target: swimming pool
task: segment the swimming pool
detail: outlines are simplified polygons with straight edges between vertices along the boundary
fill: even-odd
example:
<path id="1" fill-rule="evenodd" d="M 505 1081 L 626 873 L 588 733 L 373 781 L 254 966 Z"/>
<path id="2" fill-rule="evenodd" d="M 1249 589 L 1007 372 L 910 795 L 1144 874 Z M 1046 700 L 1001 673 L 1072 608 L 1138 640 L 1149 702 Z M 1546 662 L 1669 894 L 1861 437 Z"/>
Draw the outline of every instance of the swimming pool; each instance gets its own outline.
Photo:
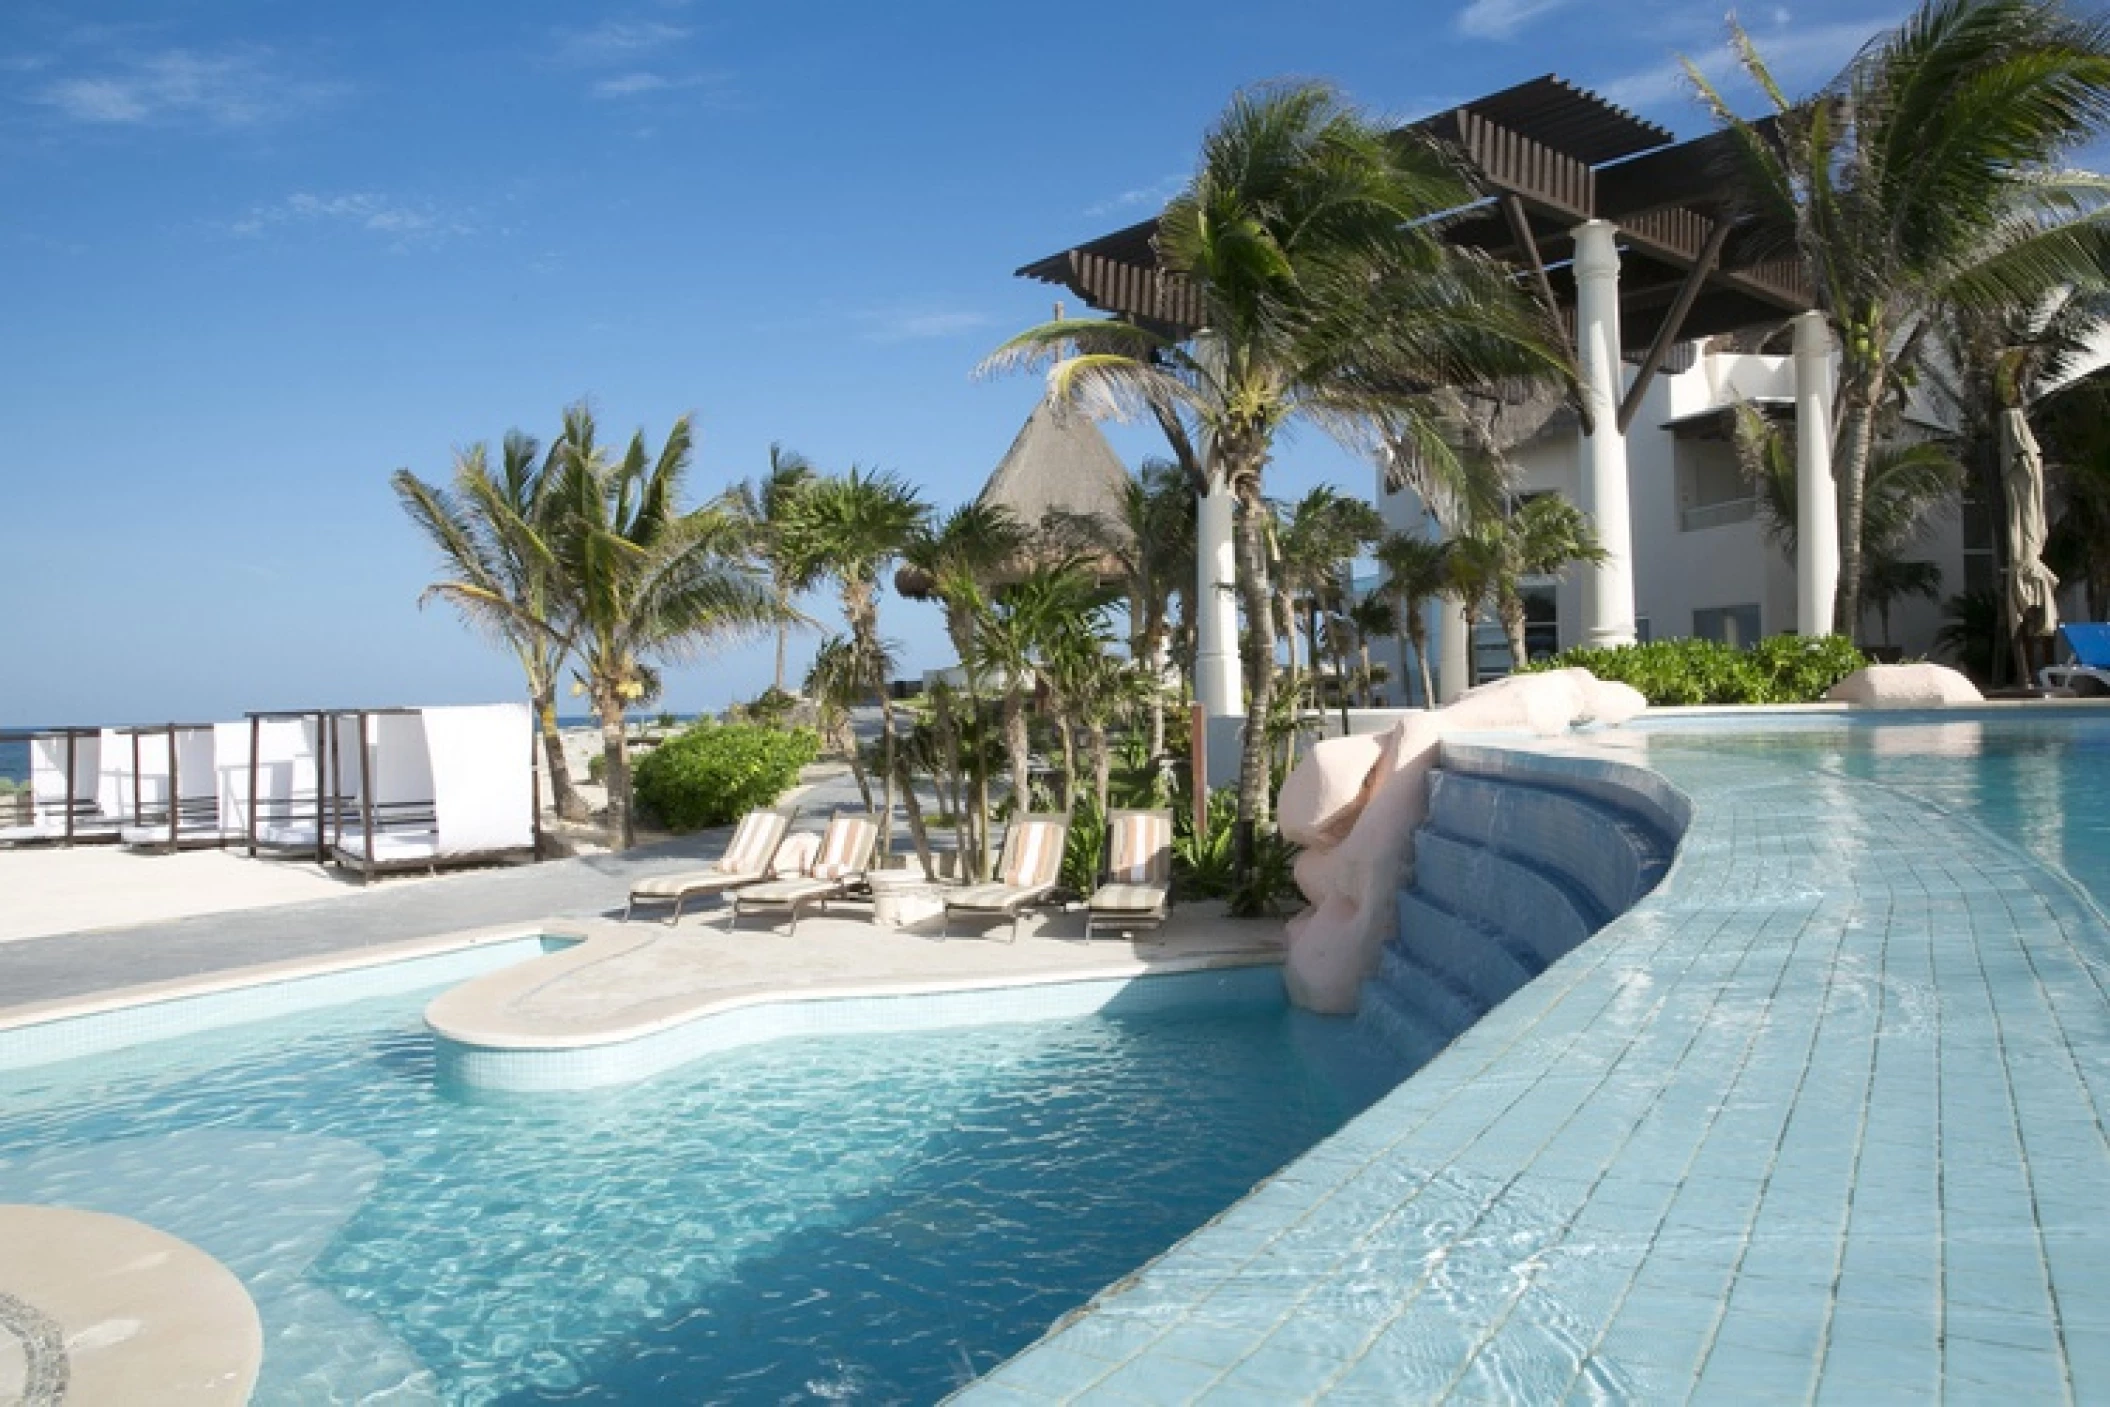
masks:
<path id="1" fill-rule="evenodd" d="M 1643 722 L 1637 726 L 1652 757 L 1696 752 L 1754 756 L 1891 787 L 1982 826 L 1993 835 L 2023 847 L 2085 886 L 2101 906 L 2110 904 L 2110 717 L 2067 712 L 2041 717 L 2000 716 L 1954 719 L 1918 714 L 1892 719 L 1818 716 L 1795 719 L 1763 715 L 1740 727 L 1727 720 Z"/>
<path id="2" fill-rule="evenodd" d="M 22 1072 L 0 1100 L 0 1199 L 102 1210 L 133 1217 L 195 1243 L 240 1275 L 261 1311 L 267 1344 L 256 1402 L 481 1402 L 930 1401 L 1010 1355 L 1095 1292 L 1169 1246 L 1371 1102 L 1396 1076 L 1340 1022 L 1254 998 L 1274 974 L 1258 968 L 1238 979 L 1147 978 L 1193 985 L 1196 1001 L 1170 1011 L 887 1036 L 790 1039 L 730 1052 L 635 1087 L 568 1096 L 498 1097 L 442 1088 L 420 1014 L 427 995 L 384 998 Z"/>

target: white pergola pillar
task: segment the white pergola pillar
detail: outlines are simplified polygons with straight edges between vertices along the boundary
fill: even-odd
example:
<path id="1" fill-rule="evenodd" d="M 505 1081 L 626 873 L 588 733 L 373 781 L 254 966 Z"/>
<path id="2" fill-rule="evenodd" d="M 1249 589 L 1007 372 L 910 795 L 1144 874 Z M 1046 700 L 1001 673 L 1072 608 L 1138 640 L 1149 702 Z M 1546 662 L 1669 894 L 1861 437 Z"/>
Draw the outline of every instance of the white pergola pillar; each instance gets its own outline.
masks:
<path id="1" fill-rule="evenodd" d="M 1838 506 L 1831 451 L 1831 340 L 1824 314 L 1810 310 L 1793 319 L 1793 359 L 1796 419 L 1796 588 L 1796 629 L 1799 636 L 1816 637 L 1831 633 L 1839 572 Z"/>
<path id="2" fill-rule="evenodd" d="M 1437 704 L 1446 705 L 1455 701 L 1471 684 L 1472 633 L 1464 621 L 1462 603 L 1455 597 L 1445 593 L 1436 598 L 1437 686 Z"/>
<path id="3" fill-rule="evenodd" d="M 1239 645 L 1235 547 L 1235 498 L 1228 487 L 1217 482 L 1197 502 L 1197 543 L 1195 696 L 1208 717 L 1209 784 L 1221 786 L 1237 776 L 1240 762 L 1238 740 L 1245 713 Z"/>
<path id="4" fill-rule="evenodd" d="M 1580 565 L 1583 603 L 1582 643 L 1595 647 L 1626 645 L 1635 640 L 1635 610 L 1626 441 L 1616 421 L 1623 387 L 1619 317 L 1619 264 L 1613 224 L 1595 219 L 1574 228 L 1575 252 L 1573 267 L 1577 283 L 1576 334 L 1582 398 L 1589 411 L 1590 432 L 1580 436 L 1580 509 L 1591 519 L 1606 556 L 1601 563 Z"/>

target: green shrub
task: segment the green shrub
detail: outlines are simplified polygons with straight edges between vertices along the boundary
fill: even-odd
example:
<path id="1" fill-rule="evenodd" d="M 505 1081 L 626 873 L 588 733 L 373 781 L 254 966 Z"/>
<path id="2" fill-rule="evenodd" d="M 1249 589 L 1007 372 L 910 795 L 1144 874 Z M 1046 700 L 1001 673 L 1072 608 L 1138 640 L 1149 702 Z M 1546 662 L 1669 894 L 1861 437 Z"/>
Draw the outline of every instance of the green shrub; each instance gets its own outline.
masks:
<path id="1" fill-rule="evenodd" d="M 1868 663 L 1862 652 L 1843 637 L 1777 635 L 1746 649 L 1699 639 L 1666 640 L 1607 649 L 1576 648 L 1530 666 L 1527 672 L 1570 667 L 1586 668 L 1600 679 L 1624 682 L 1639 690 L 1653 706 L 1760 705 L 1815 702 L 1839 679 Z"/>
<path id="2" fill-rule="evenodd" d="M 597 785 L 604 784 L 606 777 L 606 755 L 604 751 L 596 751 L 589 755 L 587 765 L 587 779 L 589 783 Z"/>
<path id="3" fill-rule="evenodd" d="M 1236 791 L 1225 789 L 1210 793 L 1205 834 L 1196 834 L 1191 819 L 1191 807 L 1176 808 L 1173 852 L 1175 892 L 1186 898 L 1224 898 L 1230 917 L 1281 917 L 1303 906 L 1291 869 L 1298 849 L 1271 828 L 1255 836 L 1253 873 L 1241 884 L 1236 873 Z"/>
<path id="4" fill-rule="evenodd" d="M 705 721 L 683 732 L 637 761 L 634 780 L 637 801 L 666 829 L 681 832 L 731 823 L 753 808 L 771 805 L 797 781 L 801 769 L 818 755 L 818 739 L 811 730 L 784 730 L 743 724 L 721 725 Z"/>

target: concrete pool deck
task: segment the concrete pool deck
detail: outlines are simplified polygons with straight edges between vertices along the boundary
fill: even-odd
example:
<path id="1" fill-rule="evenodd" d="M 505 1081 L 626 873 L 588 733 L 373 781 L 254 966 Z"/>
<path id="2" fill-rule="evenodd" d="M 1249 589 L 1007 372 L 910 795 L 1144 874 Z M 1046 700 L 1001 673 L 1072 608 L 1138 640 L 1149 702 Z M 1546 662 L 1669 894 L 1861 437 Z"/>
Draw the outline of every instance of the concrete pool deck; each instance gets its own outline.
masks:
<path id="1" fill-rule="evenodd" d="M 1362 1117 L 957 1399 L 972 1404 L 1704 1400 L 1831 1402 L 2110 1400 L 2110 995 L 2110 928 L 2073 881 L 1978 824 L 1908 792 L 1743 752 L 1651 751 L 1646 734 L 1543 747 L 1586 769 L 1601 746 L 1654 768 L 1695 798 L 1695 818 L 1675 867 L 1657 892 L 1510 998 Z"/>

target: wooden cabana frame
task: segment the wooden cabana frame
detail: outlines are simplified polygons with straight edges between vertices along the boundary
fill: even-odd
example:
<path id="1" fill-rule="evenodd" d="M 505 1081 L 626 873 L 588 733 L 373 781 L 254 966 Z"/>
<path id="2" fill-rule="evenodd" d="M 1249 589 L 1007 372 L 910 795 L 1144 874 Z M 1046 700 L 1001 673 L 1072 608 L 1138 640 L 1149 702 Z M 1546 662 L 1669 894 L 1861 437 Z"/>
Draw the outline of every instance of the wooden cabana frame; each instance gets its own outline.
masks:
<path id="1" fill-rule="evenodd" d="M 269 710 L 248 712 L 249 738 L 248 802 L 245 823 L 247 854 L 255 858 L 260 846 L 295 853 L 309 849 L 308 845 L 278 845 L 259 837 L 260 813 L 267 802 L 276 805 L 276 799 L 260 797 L 261 754 L 264 725 L 277 722 L 313 723 L 315 727 L 314 770 L 314 858 L 319 865 L 327 862 L 342 797 L 332 788 L 332 710 L 319 708 L 304 710 Z M 297 799 L 289 794 L 282 822 L 289 826 L 298 823 Z"/>
<path id="2" fill-rule="evenodd" d="M 94 726 L 58 725 L 44 728 L 0 730 L 0 743 L 19 743 L 31 749 L 31 830 L 40 831 L 44 819 L 35 792 L 37 768 L 35 749 L 41 742 L 63 740 L 63 772 L 66 793 L 61 808 L 61 823 L 56 833 L 0 837 L 0 844 L 33 844 L 50 842 L 69 847 L 79 841 L 115 841 L 117 818 L 103 818 L 95 797 L 83 799 L 77 793 L 84 742 L 98 745 L 103 730 Z"/>
<path id="3" fill-rule="evenodd" d="M 114 731 L 131 740 L 132 820 L 129 829 L 140 832 L 166 824 L 165 851 L 174 853 L 186 843 L 224 846 L 227 838 L 220 824 L 217 785 L 212 795 L 185 797 L 182 789 L 184 773 L 181 763 L 183 735 L 203 732 L 210 738 L 216 725 L 209 723 L 167 723 L 128 726 Z M 156 738 L 164 738 L 167 751 L 166 795 L 161 808 L 150 815 L 144 796 L 143 743 Z M 148 845 L 154 842 L 131 840 L 119 831 L 126 844 Z"/>
<path id="4" fill-rule="evenodd" d="M 448 708 L 393 707 L 334 710 L 329 715 L 338 792 L 337 821 L 329 855 L 336 865 L 359 872 L 365 883 L 380 875 L 423 870 L 433 874 L 442 866 L 540 859 L 541 851 L 539 751 L 532 716 L 521 706 L 526 722 L 528 828 L 525 845 L 451 849 L 439 780 L 433 768 L 426 722 L 431 715 L 448 713 Z M 432 795 L 414 799 L 379 799 L 373 720 L 393 717 L 417 717 L 427 750 L 426 775 Z M 347 753 L 341 730 L 348 724 L 353 730 L 358 782 L 356 807 L 345 806 L 342 785 Z M 419 836 L 425 853 L 388 858 L 380 853 L 391 833 L 399 837 Z M 344 821 L 357 820 L 357 846 L 345 844 Z"/>

